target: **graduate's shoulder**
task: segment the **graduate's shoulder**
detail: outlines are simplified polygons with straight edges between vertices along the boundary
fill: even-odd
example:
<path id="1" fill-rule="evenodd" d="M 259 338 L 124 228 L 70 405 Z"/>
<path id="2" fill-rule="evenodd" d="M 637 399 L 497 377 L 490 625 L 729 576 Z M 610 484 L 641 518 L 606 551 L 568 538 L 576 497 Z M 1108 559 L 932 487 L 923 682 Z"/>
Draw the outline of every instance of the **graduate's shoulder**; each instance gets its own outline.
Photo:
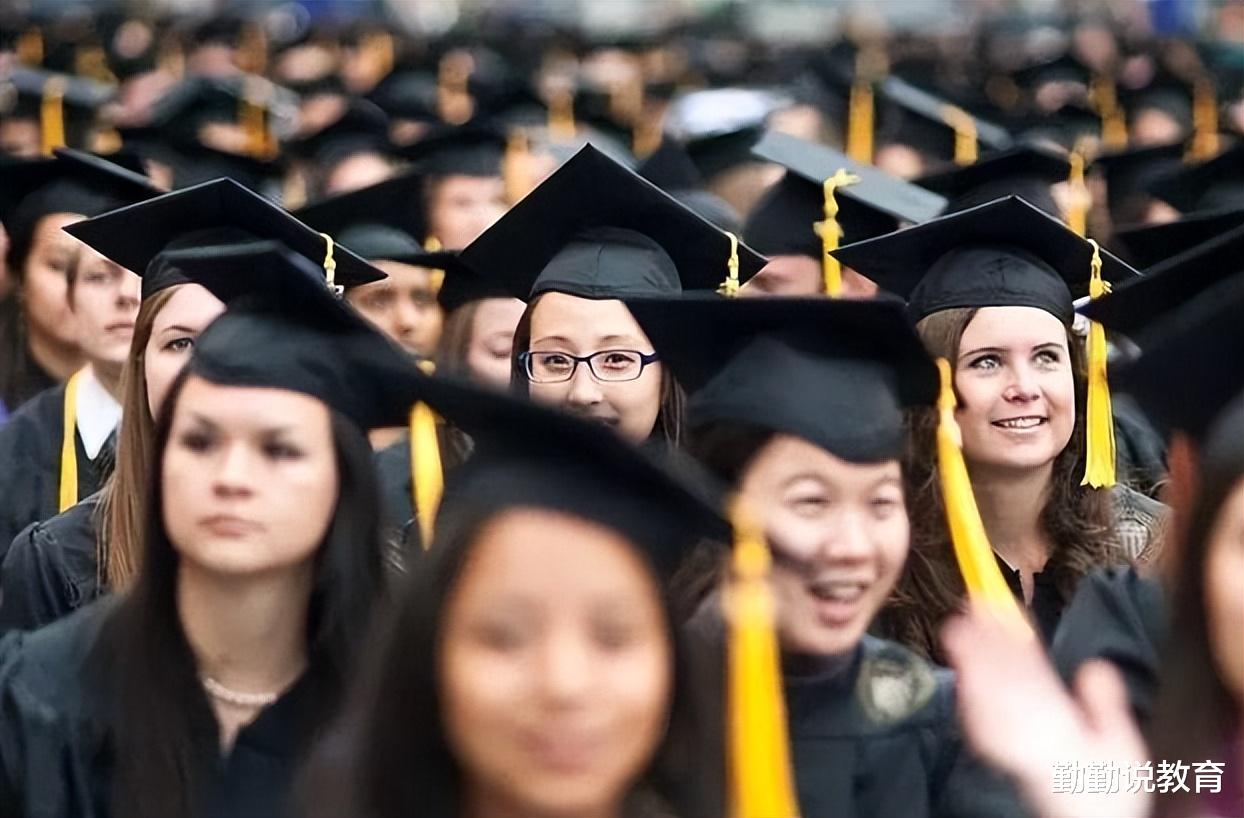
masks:
<path id="1" fill-rule="evenodd" d="M 0 640 L 0 700 L 4 700 L 6 709 L 11 707 L 41 721 L 60 720 L 78 712 L 88 699 L 87 690 L 94 682 L 90 664 L 102 629 L 116 602 L 105 598 L 45 627 L 34 631 L 11 633 Z"/>

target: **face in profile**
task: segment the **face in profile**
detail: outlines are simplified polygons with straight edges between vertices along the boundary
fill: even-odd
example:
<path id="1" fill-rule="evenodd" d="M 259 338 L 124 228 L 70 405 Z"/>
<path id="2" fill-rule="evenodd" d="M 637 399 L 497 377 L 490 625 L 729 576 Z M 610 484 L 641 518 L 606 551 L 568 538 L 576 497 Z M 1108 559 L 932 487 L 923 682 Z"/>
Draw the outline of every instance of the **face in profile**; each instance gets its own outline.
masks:
<path id="1" fill-rule="evenodd" d="M 897 581 L 909 549 L 909 523 L 904 500 L 899 462 L 856 464 L 840 459 L 808 441 L 789 435 L 777 435 L 758 452 L 741 477 L 740 491 L 763 521 L 774 557 L 771 580 L 777 603 L 777 630 L 783 652 L 820 657 L 846 653 L 856 646 Z"/>
<path id="2" fill-rule="evenodd" d="M 169 388 L 189 359 L 198 337 L 209 324 L 225 310 L 224 304 L 201 285 L 189 283 L 176 286 L 161 310 L 152 320 L 151 332 L 142 353 L 143 370 L 147 389 L 148 407 L 153 418 L 158 415 Z"/>
<path id="3" fill-rule="evenodd" d="M 162 455 L 161 485 L 164 526 L 183 564 L 202 573 L 240 578 L 293 570 L 311 571 L 313 557 L 323 540 L 338 499 L 338 471 L 329 410 L 322 402 L 306 395 L 282 389 L 223 386 L 190 375 L 177 398 L 168 440 Z"/>
<path id="4" fill-rule="evenodd" d="M 962 431 L 964 457 L 974 474 L 991 471 L 1018 472 L 1049 467 L 1070 441 L 1075 425 L 1075 386 L 1066 326 L 1052 314 L 1037 308 L 1008 306 L 980 308 L 962 333 L 955 365 L 955 384 L 960 403 L 955 415 Z"/>
<path id="5" fill-rule="evenodd" d="M 536 375 L 542 382 L 531 380 L 529 387 L 532 398 L 611 427 L 626 440 L 642 442 L 652 434 L 661 406 L 662 368 L 659 362 L 640 367 L 635 363 L 638 354 L 650 355 L 654 353 L 652 345 L 624 304 L 616 300 L 593 300 L 550 291 L 540 296 L 531 313 L 530 352 L 543 363 Z M 570 356 L 584 357 L 614 351 L 614 356 L 601 356 L 594 361 L 596 375 L 585 362 L 575 366 Z M 560 379 L 573 370 L 567 379 Z"/>
<path id="6" fill-rule="evenodd" d="M 514 333 L 526 306 L 521 300 L 513 298 L 488 298 L 477 302 L 471 323 L 469 344 L 466 353 L 466 366 L 472 377 L 483 383 L 502 389 L 508 388 L 511 376 L 511 363 Z"/>
<path id="7" fill-rule="evenodd" d="M 141 278 L 99 254 L 91 248 L 82 246 L 77 254 L 75 276 L 70 301 L 77 323 L 79 345 L 85 357 L 94 364 L 119 369 L 128 356 L 138 311 Z"/>
<path id="8" fill-rule="evenodd" d="M 652 760 L 666 731 L 673 686 L 673 648 L 658 582 L 632 544 L 610 529 L 560 512 L 518 508 L 499 515 L 481 530 L 446 601 L 440 644 L 438 680 L 446 740 L 462 774 L 466 812 L 524 815 L 615 815 L 622 800 Z"/>
<path id="9" fill-rule="evenodd" d="M 24 316 L 31 334 L 47 339 L 59 346 L 76 348 L 78 341 L 76 320 L 68 300 L 68 274 L 82 245 L 61 229 L 81 219 L 75 214 L 60 213 L 46 216 L 38 221 L 25 262 L 22 290 Z"/>
<path id="10" fill-rule="evenodd" d="M 442 311 L 436 299 L 436 288 L 433 270 L 393 261 L 381 260 L 373 263 L 388 275 L 386 279 L 353 288 L 346 295 L 347 300 L 369 321 L 413 355 L 429 357 L 434 353 L 440 336 L 443 320 Z"/>

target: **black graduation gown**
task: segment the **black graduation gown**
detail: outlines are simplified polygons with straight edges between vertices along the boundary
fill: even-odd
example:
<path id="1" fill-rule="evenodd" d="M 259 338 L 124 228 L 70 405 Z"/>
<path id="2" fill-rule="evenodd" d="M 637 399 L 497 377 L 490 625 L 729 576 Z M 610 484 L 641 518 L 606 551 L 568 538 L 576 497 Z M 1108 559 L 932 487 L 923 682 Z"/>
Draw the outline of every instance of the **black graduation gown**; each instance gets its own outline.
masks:
<path id="1" fill-rule="evenodd" d="M 410 442 L 409 432 L 404 432 L 397 441 L 377 452 L 374 459 L 381 488 L 382 522 L 384 530 L 390 539 L 395 539 L 414 516 L 412 493 Z"/>
<path id="2" fill-rule="evenodd" d="M 50 519 L 30 525 L 14 539 L 0 567 L 0 634 L 10 630 L 32 630 L 52 622 L 91 602 L 103 592 L 99 582 L 97 545 L 101 522 L 98 518 L 100 494 L 96 493 Z"/>
<path id="3" fill-rule="evenodd" d="M 103 600 L 34 633 L 12 633 L 0 642 L 0 814 L 8 818 L 109 818 L 110 748 L 97 697 L 99 678 L 91 675 L 89 657 L 113 602 Z M 324 718 L 314 678 L 306 675 L 239 733 L 231 752 L 207 771 L 200 815 L 209 818 L 281 818 L 294 815 L 292 793 L 297 770 Z M 218 741 L 213 720 L 198 735 L 204 746 L 215 747 Z"/>
<path id="4" fill-rule="evenodd" d="M 1152 712 L 1158 685 L 1159 667 L 1159 647 L 1164 639 L 1168 622 L 1164 590 L 1156 579 L 1141 576 L 1133 566 L 1124 566 L 1095 571 L 1085 576 L 1068 606 L 1053 640 L 1051 652 L 1060 675 L 1069 683 L 1084 662 L 1096 658 L 1107 660 L 1119 670 L 1128 690 L 1130 703 L 1139 723 L 1147 724 Z"/>
<path id="5" fill-rule="evenodd" d="M 4 424 L 5 418 L 10 417 L 29 401 L 44 392 L 57 386 L 58 381 L 38 364 L 31 355 L 28 346 L 23 348 L 23 356 L 21 364 L 23 374 L 10 395 L 0 397 L 0 425 Z"/>
<path id="6" fill-rule="evenodd" d="M 41 393 L 21 408 L 0 430 L 0 564 L 13 539 L 29 524 L 50 518 L 59 512 L 60 463 L 63 436 L 65 385 Z M 94 461 L 87 457 L 80 436 L 75 435 L 78 470 L 78 498 L 84 498 L 98 491 L 112 470 L 113 462 L 112 446 L 106 443 Z"/>

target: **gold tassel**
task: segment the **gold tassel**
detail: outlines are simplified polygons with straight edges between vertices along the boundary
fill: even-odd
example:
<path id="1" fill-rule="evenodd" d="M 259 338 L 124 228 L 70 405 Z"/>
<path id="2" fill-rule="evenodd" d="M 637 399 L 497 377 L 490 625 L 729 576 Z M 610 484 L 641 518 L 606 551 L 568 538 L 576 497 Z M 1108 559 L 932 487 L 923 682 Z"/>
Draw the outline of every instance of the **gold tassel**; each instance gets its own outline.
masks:
<path id="1" fill-rule="evenodd" d="M 871 164 L 873 160 L 874 114 L 874 95 L 871 83 L 857 80 L 851 87 L 849 105 L 846 154 L 858 162 Z"/>
<path id="2" fill-rule="evenodd" d="M 439 292 L 444 283 L 445 272 L 443 269 L 429 268 L 429 282 L 431 289 L 435 292 Z M 443 246 L 439 239 L 429 234 L 424 241 L 424 249 L 429 252 L 438 252 L 442 250 Z"/>
<path id="3" fill-rule="evenodd" d="M 569 89 L 560 89 L 552 93 L 549 104 L 547 126 L 551 140 L 563 142 L 573 140 L 576 133 L 576 124 L 574 114 L 573 92 Z"/>
<path id="4" fill-rule="evenodd" d="M 1015 597 L 1006 583 L 1000 571 L 977 507 L 962 451 L 961 433 L 954 415 L 957 403 L 953 387 L 952 371 L 948 360 L 939 358 L 937 362 L 941 384 L 938 401 L 939 421 L 936 435 L 939 475 L 948 526 L 957 562 L 970 599 L 984 603 L 1000 620 L 1011 623 L 1029 633 L 1031 629 Z"/>
<path id="5" fill-rule="evenodd" d="M 48 78 L 43 87 L 40 110 L 41 128 L 41 146 L 44 156 L 52 156 L 54 148 L 66 146 L 63 99 L 66 88 L 66 80 L 58 75 Z"/>
<path id="6" fill-rule="evenodd" d="M 420 532 L 422 546 L 425 550 L 429 548 L 433 538 L 435 518 L 443 492 L 443 473 L 437 433 L 437 418 L 432 409 L 424 402 L 416 402 L 411 411 L 410 424 L 411 473 L 413 506 Z"/>
<path id="7" fill-rule="evenodd" d="M 1103 144 L 1113 150 L 1124 150 L 1128 143 L 1128 134 L 1126 122 L 1123 112 L 1118 102 L 1116 86 L 1112 78 L 1102 74 L 1094 79 L 1090 91 L 1090 99 L 1101 120 L 1101 132 Z"/>
<path id="8" fill-rule="evenodd" d="M 1086 418 L 1086 470 L 1081 484 L 1097 488 L 1110 488 L 1116 484 L 1116 451 L 1111 397 L 1107 374 L 1107 349 L 1104 326 L 1091 320 L 1088 341 L 1088 376 Z M 1093 250 L 1089 298 L 1094 300 L 1111 291 L 1109 284 L 1101 277 L 1102 263 L 1098 243 L 1090 239 Z"/>
<path id="9" fill-rule="evenodd" d="M 717 293 L 731 298 L 737 297 L 740 286 L 739 277 L 738 239 L 736 235 L 728 231 L 723 231 L 729 237 L 731 248 L 727 266 L 728 272 L 727 277 L 718 288 Z"/>
<path id="10" fill-rule="evenodd" d="M 836 194 L 836 189 L 859 182 L 859 177 L 840 168 L 832 175 L 823 181 L 823 204 L 825 220 L 814 223 L 813 228 L 822 241 L 822 258 L 824 291 L 829 297 L 836 298 L 841 295 L 842 283 L 840 262 L 829 253 L 837 248 L 844 233 L 836 218 L 839 210 Z"/>
<path id="11" fill-rule="evenodd" d="M 778 644 L 775 632 L 775 605 L 768 582 L 771 559 L 762 530 L 736 497 L 729 513 L 735 534 L 731 577 L 723 598 L 724 612 L 729 628 L 728 657 L 728 704 L 730 815 L 734 818 L 795 818 L 799 814 L 794 789 Z"/>
<path id="12" fill-rule="evenodd" d="M 1085 157 L 1078 147 L 1069 154 L 1070 170 L 1068 179 L 1069 197 L 1067 220 L 1069 229 L 1078 236 L 1085 237 L 1087 230 L 1087 211 L 1092 198 L 1084 180 Z"/>
<path id="13" fill-rule="evenodd" d="M 335 245 L 334 241 L 329 234 L 320 232 L 320 235 L 325 239 L 326 245 L 325 257 L 322 265 L 325 273 L 326 285 L 330 291 L 339 297 L 343 295 L 344 288 L 336 285 L 335 281 L 336 261 L 334 257 L 334 249 Z"/>
<path id="14" fill-rule="evenodd" d="M 1218 114 L 1218 104 L 1214 87 L 1211 80 L 1201 77 L 1194 86 L 1193 120 L 1194 126 L 1194 133 L 1188 159 L 1195 161 L 1205 161 L 1216 155 L 1219 151 Z"/>
<path id="15" fill-rule="evenodd" d="M 80 381 L 85 370 L 80 370 L 72 375 L 66 383 L 63 410 L 62 441 L 58 505 L 58 511 L 63 512 L 78 502 L 78 479 L 76 445 L 76 401 Z"/>
<path id="16" fill-rule="evenodd" d="M 35 27 L 23 32 L 15 43 L 15 54 L 19 63 L 31 67 L 38 67 L 42 65 L 44 58 L 44 42 L 42 33 L 39 28 Z"/>
<path id="17" fill-rule="evenodd" d="M 518 202 L 532 189 L 530 148 L 528 135 L 522 127 L 516 127 L 508 133 L 502 167 L 502 173 L 507 203 L 512 205 Z"/>
<path id="18" fill-rule="evenodd" d="M 975 119 L 960 107 L 952 105 L 944 105 L 941 109 L 941 113 L 944 123 L 954 130 L 954 163 L 963 166 L 974 164 L 978 157 L 977 131 Z"/>

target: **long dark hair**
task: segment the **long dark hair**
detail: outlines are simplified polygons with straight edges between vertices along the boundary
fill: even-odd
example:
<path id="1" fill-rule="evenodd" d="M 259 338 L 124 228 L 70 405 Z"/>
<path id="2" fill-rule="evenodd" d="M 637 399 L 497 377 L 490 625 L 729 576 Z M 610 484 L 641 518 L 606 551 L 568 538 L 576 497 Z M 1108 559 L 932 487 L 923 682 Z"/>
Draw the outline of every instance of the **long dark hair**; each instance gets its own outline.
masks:
<path id="1" fill-rule="evenodd" d="M 105 623 L 94 657 L 106 682 L 101 686 L 114 766 L 110 792 L 115 814 L 138 818 L 178 818 L 192 815 L 201 799 L 205 778 L 219 752 L 215 723 L 177 613 L 175 589 L 179 558 L 163 524 L 162 470 L 174 412 L 186 380 L 195 373 L 193 360 L 175 379 L 157 419 L 146 515 L 145 553 L 138 578 Z M 340 485 L 336 508 L 317 555 L 308 622 L 308 673 L 319 703 L 315 713 L 326 722 L 332 718 L 364 637 L 383 582 L 376 481 L 370 447 L 364 435 L 350 422 L 334 412 L 331 423 Z M 312 733 L 316 726 L 300 725 Z"/>
<path id="2" fill-rule="evenodd" d="M 683 433 L 685 413 L 685 393 L 668 369 L 663 366 L 660 405 L 650 440 L 661 440 L 673 449 L 680 445 Z M 516 327 L 511 362 L 511 385 L 515 392 L 528 395 L 529 384 L 520 358 L 521 354 L 529 350 L 531 341 L 531 326 L 532 316 L 541 296 L 536 296 L 527 305 Z"/>
<path id="3" fill-rule="evenodd" d="M 324 758 L 324 775 L 310 778 L 310 811 L 317 816 L 350 815 L 362 818 L 457 818 L 461 813 L 461 774 L 446 741 L 442 718 L 437 659 L 446 602 L 481 531 L 496 513 L 468 501 L 456 502 L 447 496 L 432 546 L 409 570 L 390 616 L 379 627 L 367 672 L 358 687 L 330 758 Z M 689 818 L 718 814 L 721 764 L 706 747 L 718 746 L 694 697 L 703 687 L 696 682 L 697 659 L 679 632 L 666 599 L 666 622 L 675 656 L 674 685 L 666 736 L 652 763 L 630 798 L 629 808 L 636 816 L 674 815 Z"/>
<path id="4" fill-rule="evenodd" d="M 967 592 L 953 554 L 937 471 L 936 444 L 937 411 L 921 408 L 908 414 L 909 443 L 904 472 L 912 526 L 911 550 L 899 582 L 879 621 L 884 633 L 933 661 L 942 661 L 937 632 L 946 617 L 960 608 Z M 1067 339 L 1072 360 L 1075 391 L 1075 422 L 1070 442 L 1055 459 L 1046 500 L 1041 515 L 1041 525 L 1054 547 L 1043 573 L 1051 576 L 1063 600 L 1069 599 L 1080 579 L 1093 568 L 1120 562 L 1121 552 L 1114 530 L 1113 502 L 1110 493 L 1080 486 L 1080 479 L 1084 469 L 1086 358 L 1083 340 L 1068 328 Z M 962 336 L 977 309 L 961 308 L 932 313 L 916 326 L 931 355 L 956 361 Z"/>
<path id="5" fill-rule="evenodd" d="M 1244 404 L 1237 404 L 1207 439 L 1202 454 L 1197 482 L 1198 491 L 1182 541 L 1181 560 L 1173 588 L 1169 634 L 1161 660 L 1161 683 L 1151 732 L 1153 759 L 1195 763 L 1205 759 L 1220 759 L 1228 743 L 1237 739 L 1244 712 L 1223 681 L 1214 658 L 1210 637 L 1206 594 L 1208 557 L 1220 514 L 1244 475 Z M 1162 799 L 1157 814 L 1167 817 L 1196 814 L 1194 798 L 1172 794 Z M 1223 786 L 1225 792 L 1233 774 L 1238 787 L 1240 770 L 1228 767 Z"/>

